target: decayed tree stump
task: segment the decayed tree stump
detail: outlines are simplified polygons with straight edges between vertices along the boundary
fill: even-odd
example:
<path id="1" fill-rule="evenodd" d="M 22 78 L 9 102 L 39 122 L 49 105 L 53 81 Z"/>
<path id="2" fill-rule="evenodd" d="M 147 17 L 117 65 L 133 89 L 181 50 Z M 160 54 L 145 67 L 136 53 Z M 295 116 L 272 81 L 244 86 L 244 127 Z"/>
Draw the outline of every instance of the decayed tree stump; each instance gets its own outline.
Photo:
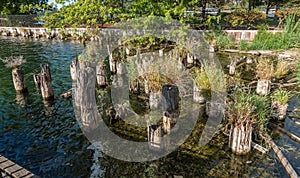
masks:
<path id="1" fill-rule="evenodd" d="M 163 85 L 162 90 L 162 100 L 163 118 L 163 129 L 165 133 L 170 133 L 171 127 L 175 122 L 176 124 L 176 118 L 178 118 L 179 114 L 179 100 L 180 100 L 178 87 L 174 85 Z"/>
<path id="2" fill-rule="evenodd" d="M 27 88 L 25 80 L 23 73 L 23 72 L 20 66 L 15 66 L 17 67 L 13 67 L 12 72 L 12 76 L 15 90 L 18 92 L 27 92 Z"/>
<path id="3" fill-rule="evenodd" d="M 45 66 L 41 66 L 41 73 L 39 74 L 40 82 L 40 87 L 43 99 L 50 99 L 54 98 L 54 91 L 52 85 L 52 80 L 49 66 L 47 63 Z"/>
<path id="4" fill-rule="evenodd" d="M 106 85 L 107 80 L 106 65 L 104 64 L 100 64 L 96 66 L 97 83 L 99 87 L 105 87 Z"/>
<path id="5" fill-rule="evenodd" d="M 252 135 L 252 125 L 249 123 L 241 123 L 243 124 L 235 125 L 232 124 L 231 127 L 229 139 L 229 145 L 231 149 L 235 154 L 242 155 L 249 153 L 251 151 Z"/>

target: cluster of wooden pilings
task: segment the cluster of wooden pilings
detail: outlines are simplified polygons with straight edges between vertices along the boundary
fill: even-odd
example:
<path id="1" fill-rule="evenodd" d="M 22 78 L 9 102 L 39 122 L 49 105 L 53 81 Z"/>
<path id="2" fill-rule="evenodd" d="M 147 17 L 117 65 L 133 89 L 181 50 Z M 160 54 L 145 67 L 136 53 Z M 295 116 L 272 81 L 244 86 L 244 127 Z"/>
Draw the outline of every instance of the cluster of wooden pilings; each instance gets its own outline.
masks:
<path id="1" fill-rule="evenodd" d="M 41 92 L 42 98 L 46 101 L 50 101 L 54 99 L 54 91 L 52 85 L 52 80 L 51 75 L 50 68 L 48 64 L 44 64 L 46 65 L 41 65 L 41 72 L 38 74 L 34 74 L 33 77 L 36 88 Z M 14 66 L 12 69 L 12 75 L 15 91 L 16 89 L 17 94 L 17 98 L 23 98 L 24 100 L 24 96 L 28 94 L 28 91 L 25 78 L 21 66 Z M 21 101 L 17 101 L 22 105 L 24 105 Z"/>

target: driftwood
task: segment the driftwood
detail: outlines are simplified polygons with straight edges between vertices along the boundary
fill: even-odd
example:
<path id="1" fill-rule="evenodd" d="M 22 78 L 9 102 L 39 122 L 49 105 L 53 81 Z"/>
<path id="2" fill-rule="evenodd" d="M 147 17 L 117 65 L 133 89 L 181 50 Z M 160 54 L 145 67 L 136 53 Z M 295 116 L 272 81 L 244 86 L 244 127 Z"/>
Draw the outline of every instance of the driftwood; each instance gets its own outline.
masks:
<path id="1" fill-rule="evenodd" d="M 266 140 L 269 145 L 270 145 L 280 161 L 284 168 L 291 178 L 298 178 L 297 172 L 294 169 L 285 156 L 284 156 L 282 152 L 274 142 L 270 136 L 266 133 L 265 134 Z"/>
<path id="2" fill-rule="evenodd" d="M 282 133 L 286 135 L 294 141 L 300 144 L 300 138 L 292 133 L 276 125 L 272 123 L 269 123 L 270 126 L 276 129 Z"/>
<path id="3" fill-rule="evenodd" d="M 61 98 L 71 98 L 72 96 L 72 92 L 70 91 L 67 92 L 60 95 Z"/>
<path id="4" fill-rule="evenodd" d="M 255 50 L 243 51 L 239 50 L 225 49 L 227 50 L 222 50 L 222 52 L 238 53 L 245 54 L 261 55 L 264 54 L 273 54 L 276 52 L 272 50 Z"/>

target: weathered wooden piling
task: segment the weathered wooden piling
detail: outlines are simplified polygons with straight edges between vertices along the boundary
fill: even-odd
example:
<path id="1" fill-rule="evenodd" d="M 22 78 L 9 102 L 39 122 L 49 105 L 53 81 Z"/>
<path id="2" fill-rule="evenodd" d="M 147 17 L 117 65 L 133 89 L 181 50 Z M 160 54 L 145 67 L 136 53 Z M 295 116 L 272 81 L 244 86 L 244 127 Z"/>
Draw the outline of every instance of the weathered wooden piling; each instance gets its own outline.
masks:
<path id="1" fill-rule="evenodd" d="M 12 76 L 15 90 L 18 92 L 27 92 L 27 88 L 25 80 L 23 73 L 23 72 L 20 66 L 16 66 L 12 68 Z"/>
<path id="2" fill-rule="evenodd" d="M 193 87 L 193 101 L 196 103 L 202 104 L 206 102 L 206 99 L 203 94 L 203 90 L 196 86 L 196 84 L 194 84 Z"/>
<path id="3" fill-rule="evenodd" d="M 96 67 L 96 73 L 97 85 L 100 87 L 105 87 L 107 82 L 107 76 L 106 69 L 106 65 L 101 63 L 102 64 L 98 64 Z"/>
<path id="4" fill-rule="evenodd" d="M 33 76 L 35 85 L 38 90 L 40 90 L 40 75 L 38 74 L 34 74 Z"/>
<path id="5" fill-rule="evenodd" d="M 270 93 L 271 87 L 271 81 L 269 80 L 258 80 L 257 84 L 256 93 L 259 94 L 265 95 L 269 93 Z"/>
<path id="6" fill-rule="evenodd" d="M 252 135 L 252 125 L 249 123 L 241 123 L 243 124 L 236 125 L 232 124 L 231 127 L 229 138 L 229 145 L 231 149 L 235 154 L 240 155 L 244 155 L 250 152 L 251 151 Z"/>
<path id="7" fill-rule="evenodd" d="M 149 125 L 147 128 L 148 135 L 148 139 L 149 147 L 155 149 L 160 149 L 162 145 L 161 143 L 162 139 L 163 133 L 162 129 L 160 125 Z"/>
<path id="8" fill-rule="evenodd" d="M 168 85 L 163 85 L 162 90 L 162 100 L 163 118 L 163 129 L 165 133 L 170 133 L 172 123 L 176 123 L 176 118 L 178 118 L 179 114 L 179 100 L 180 100 L 178 87 L 174 85 Z"/>
<path id="9" fill-rule="evenodd" d="M 41 66 L 41 73 L 39 74 L 40 84 L 40 88 L 42 95 L 43 99 L 53 99 L 54 97 L 54 91 L 52 85 L 52 80 L 51 75 L 50 68 L 48 64 L 44 65 L 46 66 Z"/>
<path id="10" fill-rule="evenodd" d="M 72 63 L 70 65 L 70 73 L 72 81 L 76 81 L 77 79 L 77 73 L 79 65 L 78 64 L 78 57 L 76 57 L 76 59 L 72 61 Z"/>

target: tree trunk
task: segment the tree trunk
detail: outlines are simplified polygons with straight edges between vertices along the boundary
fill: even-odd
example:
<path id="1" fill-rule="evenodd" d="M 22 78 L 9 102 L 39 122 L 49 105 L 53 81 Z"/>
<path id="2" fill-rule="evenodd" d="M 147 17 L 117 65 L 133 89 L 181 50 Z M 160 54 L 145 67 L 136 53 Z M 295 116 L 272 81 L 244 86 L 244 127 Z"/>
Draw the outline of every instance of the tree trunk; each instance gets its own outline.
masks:
<path id="1" fill-rule="evenodd" d="M 20 66 L 19 66 L 12 68 L 12 76 L 15 90 L 18 92 L 26 92 L 27 90 L 27 88 L 25 80 L 23 73 L 23 72 Z"/>
<path id="2" fill-rule="evenodd" d="M 229 141 L 230 139 L 229 145 L 231 149 L 235 154 L 242 155 L 249 153 L 251 151 L 252 135 L 252 125 L 249 123 L 242 123 L 242 124 L 235 126 L 233 124 L 231 125 L 230 136 Z"/>
<path id="3" fill-rule="evenodd" d="M 104 87 L 106 86 L 107 78 L 106 69 L 106 65 L 104 64 L 100 64 L 96 66 L 96 67 L 97 83 L 99 87 Z"/>
<path id="4" fill-rule="evenodd" d="M 205 22 L 206 20 L 206 8 L 207 0 L 203 0 L 202 7 L 202 22 Z"/>
<path id="5" fill-rule="evenodd" d="M 266 10 L 266 14 L 268 18 L 268 15 L 270 7 L 270 0 L 267 0 Z"/>
<path id="6" fill-rule="evenodd" d="M 52 85 L 52 81 L 51 76 L 50 69 L 47 63 L 44 67 L 42 65 L 42 69 L 40 75 L 39 73 L 40 79 L 40 87 L 43 99 L 53 99 L 54 97 L 54 91 Z"/>
<path id="7" fill-rule="evenodd" d="M 251 11 L 253 7 L 253 0 L 249 0 L 248 12 L 249 11 Z"/>

